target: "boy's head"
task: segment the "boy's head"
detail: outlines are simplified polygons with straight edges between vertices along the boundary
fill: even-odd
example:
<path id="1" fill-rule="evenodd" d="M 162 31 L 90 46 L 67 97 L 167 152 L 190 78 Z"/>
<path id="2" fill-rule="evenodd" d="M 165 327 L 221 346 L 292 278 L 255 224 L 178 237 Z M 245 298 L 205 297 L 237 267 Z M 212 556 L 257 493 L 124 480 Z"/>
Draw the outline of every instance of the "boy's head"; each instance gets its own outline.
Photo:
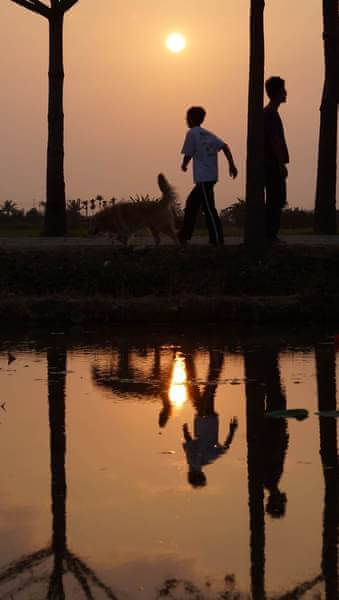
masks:
<path id="1" fill-rule="evenodd" d="M 265 85 L 266 93 L 270 100 L 280 103 L 286 102 L 287 96 L 285 85 L 285 80 L 277 76 L 273 76 L 266 80 Z"/>
<path id="2" fill-rule="evenodd" d="M 188 472 L 188 481 L 192 486 L 193 488 L 197 488 L 206 486 L 207 482 L 205 474 L 202 471 L 194 469 L 190 469 Z"/>
<path id="3" fill-rule="evenodd" d="M 188 123 L 189 128 L 195 127 L 196 126 L 200 126 L 201 124 L 204 120 L 206 113 L 206 112 L 203 107 L 197 106 L 193 106 L 188 109 L 186 115 L 187 125 Z"/>

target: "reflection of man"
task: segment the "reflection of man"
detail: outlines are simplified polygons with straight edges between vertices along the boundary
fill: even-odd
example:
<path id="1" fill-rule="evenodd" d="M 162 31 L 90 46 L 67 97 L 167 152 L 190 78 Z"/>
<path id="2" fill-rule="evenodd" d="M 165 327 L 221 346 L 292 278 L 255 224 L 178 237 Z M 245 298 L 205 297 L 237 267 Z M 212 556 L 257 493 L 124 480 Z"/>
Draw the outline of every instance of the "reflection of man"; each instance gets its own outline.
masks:
<path id="1" fill-rule="evenodd" d="M 273 419 L 265 418 L 263 425 L 263 446 L 262 450 L 263 462 L 264 486 L 268 490 L 269 495 L 266 507 L 266 512 L 273 518 L 280 518 L 284 516 L 286 509 L 287 497 L 285 493 L 280 491 L 279 487 L 279 483 L 283 473 L 284 464 L 289 438 L 286 419 Z M 270 349 L 262 353 L 262 365 L 264 369 L 264 383 L 266 395 L 266 411 L 285 410 L 287 405 L 285 393 L 281 384 L 277 353 Z"/>
<path id="2" fill-rule="evenodd" d="M 186 358 L 187 371 L 189 379 L 188 388 L 193 402 L 196 409 L 196 414 L 194 418 L 194 437 L 190 434 L 187 423 L 183 426 L 184 437 L 185 441 L 183 445 L 189 469 L 188 474 L 188 481 L 194 487 L 200 487 L 206 485 L 206 477 L 203 471 L 203 467 L 214 462 L 226 452 L 230 446 L 236 429 L 238 424 L 235 417 L 230 422 L 229 431 L 224 443 L 220 444 L 218 440 L 219 436 L 219 417 L 214 408 L 215 395 L 219 377 L 222 369 L 224 357 L 222 352 L 215 351 L 211 351 L 210 355 L 209 370 L 207 380 L 203 393 L 201 393 L 196 381 L 194 364 L 190 356 Z"/>

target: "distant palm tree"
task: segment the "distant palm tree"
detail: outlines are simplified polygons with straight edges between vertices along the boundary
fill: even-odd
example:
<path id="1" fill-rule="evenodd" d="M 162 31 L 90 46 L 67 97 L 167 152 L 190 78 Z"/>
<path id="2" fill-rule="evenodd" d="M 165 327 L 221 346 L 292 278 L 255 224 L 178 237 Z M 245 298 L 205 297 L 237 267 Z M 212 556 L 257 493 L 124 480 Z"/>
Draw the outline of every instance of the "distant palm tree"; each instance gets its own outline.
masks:
<path id="1" fill-rule="evenodd" d="M 13 216 L 19 213 L 16 203 L 10 200 L 5 200 L 0 206 L 0 213 L 6 216 Z"/>
<path id="2" fill-rule="evenodd" d="M 42 213 L 44 213 L 46 208 L 46 202 L 44 201 L 40 201 L 39 204 L 39 208 L 40 208 Z"/>
<path id="3" fill-rule="evenodd" d="M 72 199 L 67 201 L 67 210 L 73 213 L 80 214 L 81 208 L 81 203 L 80 199 L 75 199 L 77 200 Z"/>
<path id="4" fill-rule="evenodd" d="M 103 201 L 103 196 L 99 195 L 97 195 L 95 199 L 95 202 L 98 203 L 99 207 L 99 211 L 102 207 Z"/>
<path id="5" fill-rule="evenodd" d="M 323 0 L 323 28 L 325 76 L 320 112 L 320 124 L 316 194 L 315 209 L 315 231 L 319 233 L 336 234 L 336 190 L 337 168 L 337 143 L 339 88 L 338 78 L 339 58 L 339 23 L 338 0 Z"/>
<path id="6" fill-rule="evenodd" d="M 246 188 L 246 202 L 245 233 L 244 240 L 247 245 L 259 247 L 265 243 L 265 216 L 264 193 L 264 123 L 263 119 L 265 50 L 264 39 L 264 16 L 265 0 L 251 0 L 250 21 L 250 59 L 248 105 L 247 157 Z"/>
<path id="7" fill-rule="evenodd" d="M 50 0 L 49 6 L 40 0 L 11 0 L 12 2 L 45 18 L 49 25 L 49 88 L 47 166 L 47 185 L 45 219 L 44 233 L 49 236 L 57 236 L 66 234 L 66 211 L 64 169 L 64 126 L 63 103 L 63 84 L 64 80 L 63 59 L 63 30 L 64 14 L 76 4 L 79 0 Z"/>
<path id="8" fill-rule="evenodd" d="M 81 204 L 81 208 L 85 210 L 85 214 L 87 218 L 88 215 L 88 200 L 83 200 Z"/>

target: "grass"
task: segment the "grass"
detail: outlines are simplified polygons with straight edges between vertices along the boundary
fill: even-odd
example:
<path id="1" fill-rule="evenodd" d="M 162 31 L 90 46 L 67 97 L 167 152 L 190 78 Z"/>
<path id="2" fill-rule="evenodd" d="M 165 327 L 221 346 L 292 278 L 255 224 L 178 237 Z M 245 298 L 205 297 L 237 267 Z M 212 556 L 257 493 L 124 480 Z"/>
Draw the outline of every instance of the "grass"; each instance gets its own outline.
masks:
<path id="1" fill-rule="evenodd" d="M 0 237 L 20 238 L 21 237 L 40 237 L 42 229 L 41 225 L 31 225 L 26 223 L 19 226 L 13 226 L 0 224 Z M 281 234 L 286 235 L 310 235 L 314 234 L 312 228 L 308 227 L 303 228 L 281 229 Z M 69 227 L 67 234 L 67 237 L 88 237 L 88 227 L 84 225 L 81 227 L 75 228 Z M 232 227 L 228 226 L 223 228 L 225 237 L 231 237 L 235 236 L 239 237 L 243 237 L 243 229 L 238 227 Z M 200 227 L 195 230 L 195 235 L 204 237 L 204 236 L 208 237 L 208 233 L 206 228 Z M 146 230 L 138 233 L 138 235 L 150 235 Z"/>
<path id="2" fill-rule="evenodd" d="M 199 322 L 230 319 L 257 320 L 339 319 L 339 248 L 333 247 L 314 248 L 306 247 L 275 247 L 260 256 L 249 254 L 243 246 L 227 246 L 220 248 L 205 246 L 192 246 L 185 249 L 173 247 L 119 248 L 108 246 L 89 247 L 79 245 L 72 247 L 53 246 L 46 248 L 0 248 L 1 271 L 0 276 L 0 322 L 4 325 L 16 320 L 50 322 L 58 318 L 74 323 L 128 320 L 155 321 L 195 320 Z"/>

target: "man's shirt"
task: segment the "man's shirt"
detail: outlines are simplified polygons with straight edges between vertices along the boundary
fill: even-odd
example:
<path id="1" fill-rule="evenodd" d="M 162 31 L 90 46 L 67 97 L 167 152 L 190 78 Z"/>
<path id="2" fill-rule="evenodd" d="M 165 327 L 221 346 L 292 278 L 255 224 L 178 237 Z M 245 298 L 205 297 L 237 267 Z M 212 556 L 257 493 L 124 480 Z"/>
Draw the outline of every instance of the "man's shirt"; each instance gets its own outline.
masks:
<path id="1" fill-rule="evenodd" d="M 265 161 L 277 161 L 283 164 L 289 164 L 289 154 L 285 136 L 283 124 L 278 111 L 268 105 L 264 110 L 264 143 Z"/>

